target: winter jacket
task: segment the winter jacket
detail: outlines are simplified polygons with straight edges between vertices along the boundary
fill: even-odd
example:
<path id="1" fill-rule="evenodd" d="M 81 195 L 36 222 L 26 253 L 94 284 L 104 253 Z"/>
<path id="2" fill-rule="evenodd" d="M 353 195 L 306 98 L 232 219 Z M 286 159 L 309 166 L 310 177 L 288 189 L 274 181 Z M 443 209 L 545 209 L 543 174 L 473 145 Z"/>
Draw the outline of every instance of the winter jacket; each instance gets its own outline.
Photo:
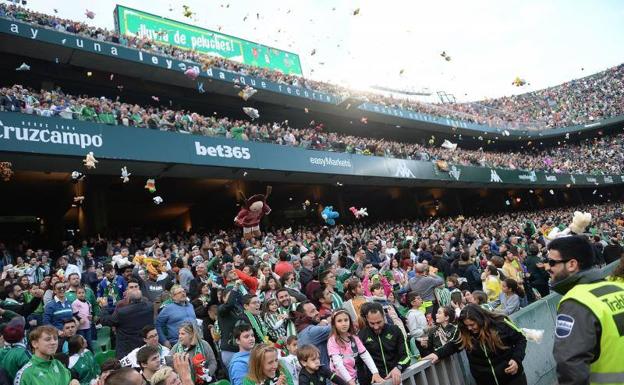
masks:
<path id="1" fill-rule="evenodd" d="M 233 330 L 237 322 L 241 320 L 244 315 L 243 314 L 242 306 L 240 305 L 241 301 L 241 294 L 236 290 L 232 290 L 226 303 L 219 305 L 217 312 L 221 336 L 220 343 L 220 351 L 238 352 L 239 348 L 233 338 Z"/>
<path id="2" fill-rule="evenodd" d="M 48 360 L 33 356 L 29 362 L 20 369 L 16 375 L 14 385 L 67 385 L 71 380 L 71 375 L 69 370 L 59 361 L 55 359 Z"/>
<path id="3" fill-rule="evenodd" d="M 474 348 L 466 351 L 471 372 L 477 384 L 495 384 L 502 385 L 511 383 L 525 377 L 524 370 L 522 364 L 525 354 L 527 340 L 520 330 L 508 320 L 503 321 L 495 321 L 492 325 L 497 332 L 504 346 L 509 347 L 505 349 L 490 350 L 487 344 L 481 344 L 477 338 L 473 336 L 472 340 Z M 451 355 L 461 349 L 461 341 L 458 334 L 458 337 L 435 351 L 436 355 L 441 359 Z M 512 358 L 518 365 L 518 371 L 513 375 L 505 373 L 505 368 L 507 368 Z"/>
<path id="4" fill-rule="evenodd" d="M 159 342 L 163 345 L 167 339 L 172 345 L 178 342 L 178 331 L 181 324 L 185 322 L 190 322 L 196 325 L 196 317 L 193 305 L 186 301 L 182 303 L 173 302 L 163 308 L 157 318 L 155 326 L 156 326 L 159 336 Z"/>
<path id="5" fill-rule="evenodd" d="M 468 290 L 472 291 L 477 290 L 482 290 L 482 284 L 480 275 L 476 266 L 471 262 L 459 261 L 457 264 L 457 272 L 459 276 L 465 278 L 467 282 L 468 286 Z"/>
<path id="6" fill-rule="evenodd" d="M 116 356 L 118 360 L 124 357 L 134 349 L 144 344 L 143 338 L 141 334 L 141 329 L 145 326 L 154 324 L 153 309 L 153 303 L 141 300 L 116 309 L 112 314 L 104 312 L 102 316 L 102 324 L 116 327 Z M 161 331 L 159 329 L 159 336 Z"/>
<path id="7" fill-rule="evenodd" d="M 380 375 L 384 378 L 396 367 L 402 372 L 410 363 L 409 352 L 404 334 L 397 326 L 386 323 L 379 334 L 376 333 L 368 327 L 363 328 L 358 334 L 358 336 L 373 359 Z"/>

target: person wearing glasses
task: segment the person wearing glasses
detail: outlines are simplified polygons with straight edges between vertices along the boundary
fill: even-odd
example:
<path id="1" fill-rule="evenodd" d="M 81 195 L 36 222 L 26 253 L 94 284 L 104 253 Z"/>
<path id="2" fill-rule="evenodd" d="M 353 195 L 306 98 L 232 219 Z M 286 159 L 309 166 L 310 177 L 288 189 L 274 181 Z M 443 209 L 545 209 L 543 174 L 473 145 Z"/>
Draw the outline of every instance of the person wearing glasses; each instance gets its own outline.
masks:
<path id="1" fill-rule="evenodd" d="M 594 261 L 594 248 L 584 236 L 575 235 L 555 239 L 548 244 L 547 270 L 551 278 L 551 288 L 563 296 L 558 306 L 553 353 L 557 366 L 556 370 L 559 384 L 563 385 L 608 383 L 609 384 L 624 384 L 624 365 L 622 359 L 624 355 L 624 279 L 605 279 L 604 274 L 598 269 L 592 268 Z"/>
<path id="2" fill-rule="evenodd" d="M 184 288 L 179 285 L 173 285 L 170 291 L 172 302 L 163 308 L 156 319 L 156 326 L 161 344 L 170 348 L 178 342 L 179 330 L 180 326 L 185 322 L 189 322 L 197 326 L 196 316 L 193 305 L 189 302 Z"/>
<path id="3" fill-rule="evenodd" d="M 166 347 L 159 344 L 159 336 L 155 326 L 151 325 L 146 325 L 141 330 L 141 334 L 145 343 L 145 344 L 132 350 L 131 352 L 120 360 L 121 365 L 125 367 L 129 366 L 135 368 L 140 368 L 138 361 L 137 356 L 138 351 L 142 348 L 146 346 L 150 346 L 154 348 L 158 349 L 160 357 L 161 365 L 166 365 L 165 357 L 170 355 L 170 350 Z"/>
<path id="4" fill-rule="evenodd" d="M 477 384 L 520 385 L 526 385 L 527 381 L 522 364 L 525 354 L 527 341 L 522 331 L 511 322 L 505 315 L 490 312 L 475 304 L 469 304 L 461 311 L 458 324 L 459 333 L 445 344 L 423 359 L 430 360 L 434 363 L 457 352 L 462 349 L 466 350 L 471 373 Z"/>
<path id="5" fill-rule="evenodd" d="M 43 319 L 43 325 L 51 325 L 55 327 L 59 330 L 63 330 L 64 320 L 73 319 L 73 312 L 71 304 L 65 297 L 65 284 L 62 282 L 58 282 L 54 284 L 53 292 L 54 296 L 52 300 L 45 305 Z"/>

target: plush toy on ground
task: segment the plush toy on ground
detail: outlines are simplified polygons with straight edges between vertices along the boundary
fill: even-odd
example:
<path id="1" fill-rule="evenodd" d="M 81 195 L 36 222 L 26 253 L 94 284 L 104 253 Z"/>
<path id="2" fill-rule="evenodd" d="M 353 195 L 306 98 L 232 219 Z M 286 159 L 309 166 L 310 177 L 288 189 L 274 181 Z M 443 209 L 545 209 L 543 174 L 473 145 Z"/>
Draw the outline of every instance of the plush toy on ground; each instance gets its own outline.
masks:
<path id="1" fill-rule="evenodd" d="M 333 226 L 336 224 L 335 219 L 339 217 L 339 213 L 335 211 L 333 211 L 333 206 L 325 206 L 321 213 L 321 217 L 324 219 L 325 223 L 331 226 Z"/>
<path id="2" fill-rule="evenodd" d="M 364 207 L 359 209 L 359 210 L 354 207 L 350 207 L 349 209 L 357 219 L 359 219 L 363 217 L 368 216 L 367 210 L 368 209 Z"/>
<path id="3" fill-rule="evenodd" d="M 272 190 L 272 186 L 267 186 L 266 194 L 257 194 L 247 198 L 241 193 L 241 197 L 244 202 L 242 207 L 234 219 L 235 224 L 243 228 L 243 235 L 245 239 L 249 239 L 261 236 L 259 224 L 264 215 L 268 215 L 271 211 L 271 209 L 266 202 Z"/>

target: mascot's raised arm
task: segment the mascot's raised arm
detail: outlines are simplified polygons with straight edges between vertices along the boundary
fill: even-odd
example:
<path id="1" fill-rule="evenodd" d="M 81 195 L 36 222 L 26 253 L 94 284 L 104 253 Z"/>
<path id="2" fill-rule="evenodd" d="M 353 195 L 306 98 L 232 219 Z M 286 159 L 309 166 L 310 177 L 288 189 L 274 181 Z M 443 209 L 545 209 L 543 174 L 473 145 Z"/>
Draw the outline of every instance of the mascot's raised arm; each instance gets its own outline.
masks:
<path id="1" fill-rule="evenodd" d="M 243 202 L 240 210 L 234 219 L 234 223 L 243 229 L 243 235 L 245 239 L 249 239 L 261 236 L 259 224 L 264 215 L 268 215 L 271 211 L 271 209 L 266 202 L 272 190 L 272 186 L 267 186 L 266 193 L 254 195 L 247 199 L 242 192 L 239 192 Z"/>

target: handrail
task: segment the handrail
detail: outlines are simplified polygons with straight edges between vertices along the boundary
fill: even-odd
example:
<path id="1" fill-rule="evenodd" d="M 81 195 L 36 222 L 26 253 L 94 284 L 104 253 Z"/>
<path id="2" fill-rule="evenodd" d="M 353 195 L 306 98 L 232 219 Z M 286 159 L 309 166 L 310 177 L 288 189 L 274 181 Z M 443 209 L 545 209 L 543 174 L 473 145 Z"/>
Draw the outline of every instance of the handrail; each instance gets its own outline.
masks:
<path id="1" fill-rule="evenodd" d="M 411 365 L 403 371 L 401 377 L 403 385 L 473 385 L 474 381 L 466 368 L 467 359 L 464 352 L 454 354 L 440 361 L 434 365 L 428 360 L 421 360 Z M 391 380 L 383 382 L 383 385 L 393 385 Z"/>

